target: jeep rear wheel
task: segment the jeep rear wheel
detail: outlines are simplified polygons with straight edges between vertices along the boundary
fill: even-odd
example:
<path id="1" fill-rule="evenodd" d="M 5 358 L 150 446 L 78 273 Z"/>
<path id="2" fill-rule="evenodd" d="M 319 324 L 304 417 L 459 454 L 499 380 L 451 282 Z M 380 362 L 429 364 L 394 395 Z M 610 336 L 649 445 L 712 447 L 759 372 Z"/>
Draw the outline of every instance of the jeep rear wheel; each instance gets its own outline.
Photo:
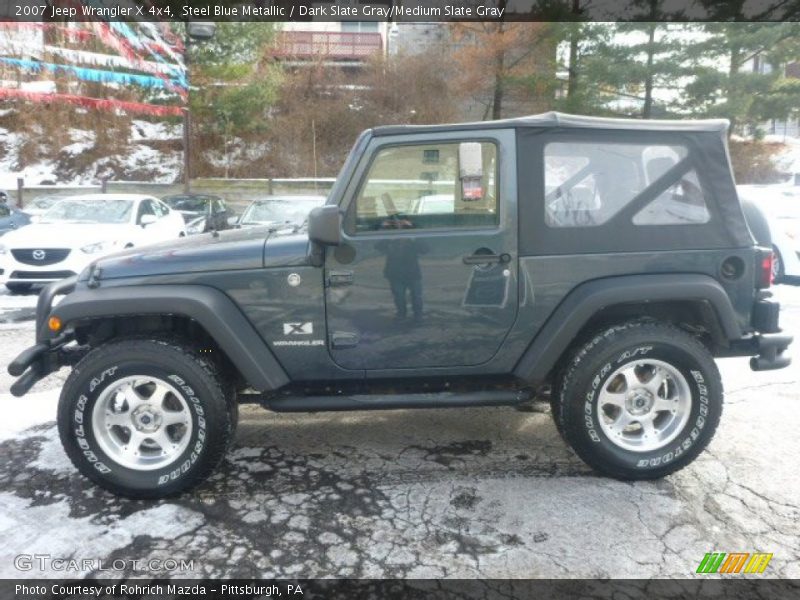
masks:
<path id="1" fill-rule="evenodd" d="M 173 342 L 155 340 L 129 339 L 109 343 L 92 350 L 76 366 L 65 384 L 59 401 L 58 422 L 62 444 L 73 463 L 83 475 L 113 493 L 138 498 L 158 498 L 178 493 L 202 481 L 222 459 L 232 435 L 232 412 L 217 370 L 210 361 Z"/>
<path id="2" fill-rule="evenodd" d="M 596 336 L 574 354 L 560 383 L 558 397 L 554 401 L 554 415 L 564 437 L 582 459 L 599 472 L 621 479 L 651 479 L 665 476 L 689 464 L 710 442 L 721 416 L 723 397 L 720 376 L 713 358 L 704 345 L 684 331 L 670 325 L 641 322 L 613 327 Z"/>

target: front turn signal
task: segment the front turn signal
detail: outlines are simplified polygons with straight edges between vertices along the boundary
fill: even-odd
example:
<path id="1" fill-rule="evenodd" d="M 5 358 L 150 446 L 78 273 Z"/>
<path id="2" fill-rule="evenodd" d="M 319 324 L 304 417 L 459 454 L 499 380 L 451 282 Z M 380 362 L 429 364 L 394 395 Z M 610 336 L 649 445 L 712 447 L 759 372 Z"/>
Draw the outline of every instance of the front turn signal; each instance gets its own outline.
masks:
<path id="1" fill-rule="evenodd" d="M 60 318 L 56 316 L 51 316 L 48 320 L 48 326 L 51 331 L 56 332 L 60 331 L 62 327 L 62 322 Z"/>

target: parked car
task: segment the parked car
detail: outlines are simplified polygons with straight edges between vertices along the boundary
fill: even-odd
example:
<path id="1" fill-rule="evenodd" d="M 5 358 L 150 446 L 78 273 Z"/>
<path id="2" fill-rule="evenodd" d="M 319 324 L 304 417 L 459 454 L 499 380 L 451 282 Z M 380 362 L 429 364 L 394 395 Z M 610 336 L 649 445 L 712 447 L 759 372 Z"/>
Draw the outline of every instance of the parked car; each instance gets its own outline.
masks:
<path id="1" fill-rule="evenodd" d="M 727 121 L 660 121 L 589 118 L 550 113 L 525 118 L 457 125 L 375 127 L 357 139 L 326 204 L 310 211 L 306 233 L 279 236 L 261 227 L 236 230 L 103 258 L 77 277 L 47 286 L 38 300 L 36 342 L 9 364 L 13 396 L 25 395 L 39 379 L 63 366 L 75 366 L 61 390 L 57 422 L 64 450 L 80 472 L 104 488 L 126 496 L 156 498 L 175 494 L 204 480 L 221 461 L 234 435 L 240 401 L 283 412 L 491 406 L 527 404 L 534 394 L 550 400 L 556 428 L 584 461 L 604 475 L 629 481 L 660 478 L 690 464 L 710 442 L 722 416 L 723 388 L 715 357 L 749 356 L 752 370 L 781 369 L 791 362 L 785 351 L 793 339 L 779 329 L 779 305 L 770 298 L 772 251 L 755 243 L 738 199 L 727 153 Z M 418 201 L 448 191 L 454 203 Z M 768 433 L 753 431 L 753 444 L 770 445 Z M 376 215 L 377 198 L 391 213 Z M 696 185 L 700 195 L 686 195 Z"/>
<path id="2" fill-rule="evenodd" d="M 69 197 L 55 203 L 37 222 L 7 234 L 0 239 L 0 268 L 4 270 L 5 285 L 12 292 L 25 292 L 35 284 L 47 283 L 77 274 L 97 258 L 124 249 L 177 238 L 185 234 L 183 219 L 157 198 L 133 194 L 98 194 Z"/>
<path id="3" fill-rule="evenodd" d="M 324 204 L 326 200 L 326 196 L 306 195 L 296 195 L 294 196 L 271 196 L 253 201 L 244 211 L 240 217 L 237 226 L 243 227 L 267 226 L 271 229 L 285 233 L 297 231 L 303 227 L 311 210 Z"/>
<path id="4" fill-rule="evenodd" d="M 187 233 L 191 235 L 215 230 L 219 231 L 230 228 L 229 220 L 232 214 L 225 201 L 219 196 L 204 194 L 176 194 L 162 197 L 162 200 L 171 208 L 181 214 L 186 224 Z"/>
<path id="5" fill-rule="evenodd" d="M 773 251 L 773 278 L 776 283 L 796 283 L 800 281 L 800 191 L 786 186 L 774 186 L 770 185 L 758 186 L 741 185 L 737 187 L 740 198 L 751 202 L 759 208 L 766 217 Z"/>
<path id="6" fill-rule="evenodd" d="M 7 233 L 30 223 L 31 219 L 29 215 L 15 207 L 0 202 L 0 237 Z"/>

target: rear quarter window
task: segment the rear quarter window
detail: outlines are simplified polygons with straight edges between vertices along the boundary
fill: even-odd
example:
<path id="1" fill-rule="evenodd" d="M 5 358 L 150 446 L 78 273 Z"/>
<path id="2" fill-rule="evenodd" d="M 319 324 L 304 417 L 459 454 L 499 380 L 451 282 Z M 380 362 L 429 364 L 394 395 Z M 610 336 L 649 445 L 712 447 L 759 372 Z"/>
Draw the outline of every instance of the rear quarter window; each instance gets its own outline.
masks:
<path id="1" fill-rule="evenodd" d="M 672 184 L 633 216 L 633 225 L 664 225 L 708 222 L 709 218 L 704 191 L 694 170 L 681 173 L 674 170 L 689 154 L 686 146 L 637 143 L 589 142 L 568 141 L 547 143 L 544 149 L 544 219 L 547 226 L 555 228 L 574 227 L 593 227 L 607 223 L 651 186 Z"/>

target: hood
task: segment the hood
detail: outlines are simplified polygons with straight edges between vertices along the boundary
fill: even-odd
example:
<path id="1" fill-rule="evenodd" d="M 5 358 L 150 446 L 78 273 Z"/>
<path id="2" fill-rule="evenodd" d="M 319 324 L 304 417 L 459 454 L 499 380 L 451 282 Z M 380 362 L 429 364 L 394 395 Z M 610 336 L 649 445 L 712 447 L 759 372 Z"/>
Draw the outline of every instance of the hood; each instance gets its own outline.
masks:
<path id="1" fill-rule="evenodd" d="M 122 237 L 121 230 L 127 226 L 123 224 L 107 224 L 49 223 L 32 223 L 3 235 L 3 244 L 10 248 L 78 248 L 93 243 L 116 240 Z"/>
<path id="2" fill-rule="evenodd" d="M 99 259 L 95 264 L 100 270 L 100 279 L 157 276 L 162 275 L 254 269 L 269 266 L 296 264 L 306 261 L 308 236 L 292 236 L 296 240 L 288 245 L 285 238 L 275 241 L 268 228 L 253 228 L 242 230 L 229 230 L 220 232 L 216 235 L 209 233 L 184 238 L 174 241 L 152 245 L 115 254 Z"/>

